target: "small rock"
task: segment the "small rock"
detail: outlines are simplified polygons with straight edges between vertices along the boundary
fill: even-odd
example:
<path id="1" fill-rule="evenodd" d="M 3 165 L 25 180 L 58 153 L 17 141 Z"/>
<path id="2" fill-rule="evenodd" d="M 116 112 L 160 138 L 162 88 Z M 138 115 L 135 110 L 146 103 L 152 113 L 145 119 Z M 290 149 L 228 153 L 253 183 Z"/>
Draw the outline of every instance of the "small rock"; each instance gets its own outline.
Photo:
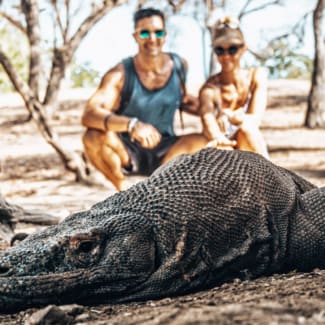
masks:
<path id="1" fill-rule="evenodd" d="M 67 325 L 72 323 L 73 319 L 72 317 L 68 315 L 62 310 L 58 307 L 54 305 L 50 305 L 46 307 L 37 311 L 30 316 L 26 321 L 26 325 Z"/>

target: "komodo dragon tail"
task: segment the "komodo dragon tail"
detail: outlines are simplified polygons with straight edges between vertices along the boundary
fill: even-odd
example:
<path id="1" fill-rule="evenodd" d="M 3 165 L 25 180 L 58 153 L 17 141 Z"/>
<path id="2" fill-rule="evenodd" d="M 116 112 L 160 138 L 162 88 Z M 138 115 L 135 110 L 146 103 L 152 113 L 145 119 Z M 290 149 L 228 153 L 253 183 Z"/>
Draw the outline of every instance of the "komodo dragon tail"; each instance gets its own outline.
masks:
<path id="1" fill-rule="evenodd" d="M 291 236 L 290 254 L 294 261 L 298 270 L 309 270 L 315 267 L 324 268 L 325 266 L 325 187 L 315 188 L 302 194 L 300 202 L 301 206 L 301 210 L 296 216 L 292 223 Z"/>

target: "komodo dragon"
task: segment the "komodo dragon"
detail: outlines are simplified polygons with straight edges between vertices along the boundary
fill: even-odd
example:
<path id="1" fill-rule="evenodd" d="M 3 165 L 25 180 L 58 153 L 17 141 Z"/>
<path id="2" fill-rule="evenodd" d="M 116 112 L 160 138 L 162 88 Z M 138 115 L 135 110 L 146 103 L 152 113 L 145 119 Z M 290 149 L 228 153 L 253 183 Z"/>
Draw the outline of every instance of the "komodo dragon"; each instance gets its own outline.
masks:
<path id="1" fill-rule="evenodd" d="M 226 151 L 209 148 L 192 155 L 181 155 L 157 170 L 147 179 L 94 205 L 91 210 L 75 213 L 58 225 L 49 227 L 39 233 L 31 235 L 17 245 L 0 252 L 0 312 L 47 304 L 82 303 L 88 304 L 152 299 L 188 293 L 212 287 L 235 278 L 247 279 L 295 269 L 303 271 L 325 267 L 325 187 L 318 188 L 291 172 L 275 165 L 256 154 L 238 151 Z"/>

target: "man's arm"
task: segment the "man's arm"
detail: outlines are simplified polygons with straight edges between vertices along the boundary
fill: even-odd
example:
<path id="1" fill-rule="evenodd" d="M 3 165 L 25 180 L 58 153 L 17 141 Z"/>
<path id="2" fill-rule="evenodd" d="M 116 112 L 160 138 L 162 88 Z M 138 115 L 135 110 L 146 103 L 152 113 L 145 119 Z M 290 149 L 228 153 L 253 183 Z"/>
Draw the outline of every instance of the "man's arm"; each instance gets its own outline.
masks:
<path id="1" fill-rule="evenodd" d="M 106 131 L 109 129 L 116 132 L 126 132 L 128 128 L 128 124 L 130 119 L 129 117 L 116 115 L 112 112 L 116 111 L 119 106 L 124 79 L 124 70 L 121 64 L 119 64 L 105 74 L 98 88 L 88 101 L 82 116 L 82 123 L 85 127 Z"/>
<path id="2" fill-rule="evenodd" d="M 127 116 L 113 114 L 119 107 L 121 98 L 121 94 L 124 82 L 124 69 L 122 64 L 119 64 L 105 74 L 99 87 L 88 101 L 82 116 L 82 123 L 85 127 L 97 129 L 105 132 L 109 130 L 115 132 L 126 132 L 130 131 L 129 129 L 131 118 Z M 142 147 L 150 149 L 155 147 L 161 141 L 161 133 L 153 126 L 143 122 L 139 121 L 133 125 L 131 135 L 130 133 L 131 138 L 139 142 Z"/>

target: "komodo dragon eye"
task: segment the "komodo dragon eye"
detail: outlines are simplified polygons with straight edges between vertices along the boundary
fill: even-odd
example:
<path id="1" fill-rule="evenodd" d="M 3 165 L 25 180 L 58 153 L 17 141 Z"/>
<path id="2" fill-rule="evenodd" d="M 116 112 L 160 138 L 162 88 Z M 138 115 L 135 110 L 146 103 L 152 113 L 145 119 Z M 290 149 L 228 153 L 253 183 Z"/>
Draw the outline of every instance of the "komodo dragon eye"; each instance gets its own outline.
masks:
<path id="1" fill-rule="evenodd" d="M 97 244 L 96 242 L 85 240 L 87 241 L 81 242 L 80 241 L 78 249 L 80 252 L 81 253 L 89 253 L 94 249 Z"/>
<path id="2" fill-rule="evenodd" d="M 97 262 L 102 254 L 103 248 L 104 238 L 103 234 L 97 233 L 91 233 L 89 234 L 76 234 L 69 238 L 68 248 L 66 251 L 65 259 L 70 265 L 70 263 L 77 267 L 89 266 L 90 265 Z"/>

